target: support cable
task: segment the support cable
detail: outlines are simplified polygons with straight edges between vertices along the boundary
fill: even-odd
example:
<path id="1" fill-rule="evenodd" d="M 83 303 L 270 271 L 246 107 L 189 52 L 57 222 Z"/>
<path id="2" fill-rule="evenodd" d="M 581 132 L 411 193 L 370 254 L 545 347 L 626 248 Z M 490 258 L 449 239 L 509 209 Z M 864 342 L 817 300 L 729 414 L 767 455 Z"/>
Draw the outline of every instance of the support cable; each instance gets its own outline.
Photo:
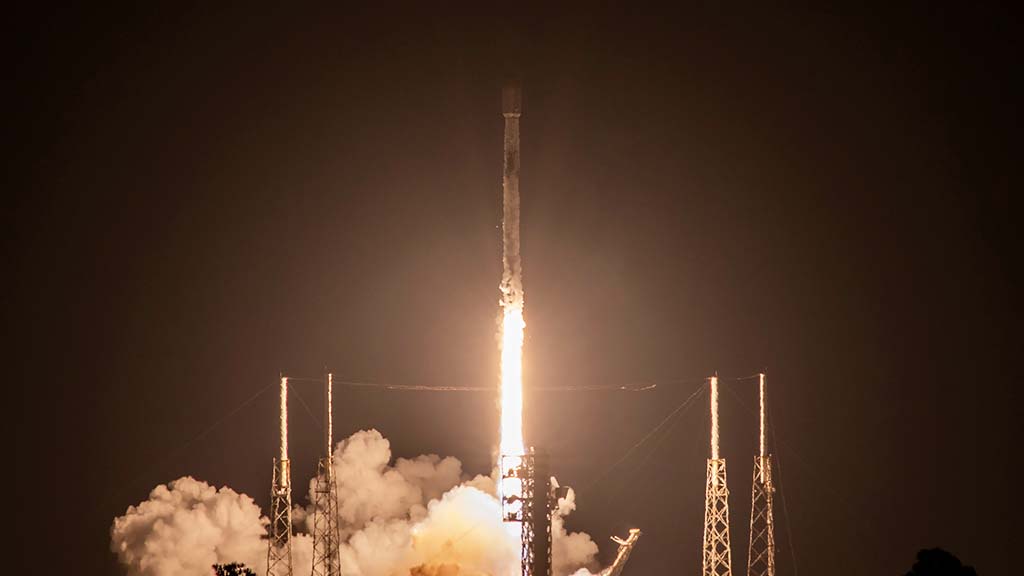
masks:
<path id="1" fill-rule="evenodd" d="M 588 492 L 616 468 L 629 458 L 631 454 L 647 441 L 673 418 L 692 403 L 695 398 L 705 389 L 706 384 L 702 384 L 685 400 L 674 409 L 654 427 L 637 442 L 632 446 L 614 463 L 603 472 L 589 484 L 580 490 L 580 492 L 586 491 Z M 656 450 L 657 444 L 654 449 Z"/>
<path id="2" fill-rule="evenodd" d="M 310 417 L 316 426 L 318 430 L 323 431 L 323 426 L 319 418 L 316 417 L 296 387 L 289 387 L 289 390 L 293 392 L 300 403 L 304 408 L 306 412 Z M 289 382 L 293 379 L 289 378 Z"/>
<path id="3" fill-rule="evenodd" d="M 141 468 L 139 472 L 128 481 L 128 485 L 133 484 L 156 466 L 165 462 L 191 445 L 208 435 L 228 420 L 250 404 L 272 387 L 278 386 L 278 381 L 273 380 L 268 384 L 257 391 L 234 408 L 219 418 L 213 423 L 198 433 L 174 448 L 167 451 L 160 457 L 152 461 L 147 465 Z"/>
<path id="4" fill-rule="evenodd" d="M 789 545 L 790 554 L 793 567 L 793 575 L 798 576 L 798 566 L 795 551 L 795 546 L 793 541 L 791 524 L 792 524 L 788 509 L 784 487 L 782 468 L 780 455 L 776 453 L 775 458 L 776 468 L 778 472 L 778 479 L 777 490 L 781 497 L 783 508 L 783 512 L 787 534 L 787 542 Z M 773 431 L 773 444 L 775 439 L 774 430 Z"/>

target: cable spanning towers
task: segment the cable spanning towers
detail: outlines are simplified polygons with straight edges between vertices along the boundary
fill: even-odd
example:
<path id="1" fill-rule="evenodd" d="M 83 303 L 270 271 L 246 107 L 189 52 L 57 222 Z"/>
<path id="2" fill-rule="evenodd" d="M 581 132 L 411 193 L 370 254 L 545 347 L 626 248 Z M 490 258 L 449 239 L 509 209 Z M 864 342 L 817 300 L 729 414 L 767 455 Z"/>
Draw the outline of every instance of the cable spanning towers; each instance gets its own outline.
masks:
<path id="1" fill-rule="evenodd" d="M 765 373 L 760 373 L 759 378 L 759 451 L 754 461 L 748 557 L 747 576 L 775 576 L 775 549 L 773 511 L 773 495 L 775 490 L 772 479 L 771 457 L 766 448 L 766 390 Z"/>
<path id="2" fill-rule="evenodd" d="M 268 546 L 268 561 L 267 576 L 292 576 L 291 521 L 291 496 L 290 463 L 288 457 L 288 420 L 287 405 L 288 379 L 282 375 L 280 382 L 280 457 L 274 463 L 271 499 L 271 521 Z"/>
<path id="3" fill-rule="evenodd" d="M 314 489 L 313 561 L 312 576 L 340 576 L 340 560 L 339 553 L 337 484 L 334 476 L 333 461 L 333 425 L 332 410 L 333 400 L 332 396 L 333 378 L 329 372 L 325 378 L 324 385 L 325 427 L 324 431 L 325 455 L 319 460 Z"/>
<path id="4" fill-rule="evenodd" d="M 711 453 L 707 463 L 706 497 L 703 540 L 702 569 L 703 576 L 732 576 L 729 525 L 728 492 L 726 477 L 726 460 L 720 457 L 719 448 L 718 398 L 718 375 L 710 377 L 711 443 Z"/>

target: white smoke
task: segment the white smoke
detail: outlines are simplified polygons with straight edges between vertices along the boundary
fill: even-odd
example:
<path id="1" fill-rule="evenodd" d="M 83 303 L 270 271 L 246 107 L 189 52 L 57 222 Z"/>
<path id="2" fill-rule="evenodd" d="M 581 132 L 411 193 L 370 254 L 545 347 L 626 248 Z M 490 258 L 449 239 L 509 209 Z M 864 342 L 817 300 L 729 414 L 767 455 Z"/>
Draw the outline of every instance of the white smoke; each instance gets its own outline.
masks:
<path id="1" fill-rule="evenodd" d="M 136 506 L 129 507 L 125 515 L 116 518 L 111 529 L 112 548 L 129 575 L 156 576 L 175 574 L 209 574 L 211 565 L 225 562 L 240 561 L 254 567 L 266 563 L 266 545 L 260 540 L 265 531 L 266 520 L 251 498 L 227 488 L 218 489 L 190 477 L 183 477 L 173 482 L 153 488 L 148 500 Z"/>
<path id="2" fill-rule="evenodd" d="M 574 491 L 569 487 L 566 496 L 558 499 L 557 506 L 552 515 L 552 574 L 560 576 L 569 574 L 578 569 L 577 574 L 585 574 L 596 568 L 596 562 L 595 558 L 598 551 L 597 545 L 588 534 L 581 532 L 568 533 L 564 527 L 565 519 L 576 508 Z"/>
<path id="3" fill-rule="evenodd" d="M 501 520 L 494 479 L 487 476 L 466 477 L 457 458 L 427 455 L 409 459 L 399 458 L 393 462 L 389 443 L 377 430 L 359 431 L 337 445 L 334 461 L 342 544 L 340 550 L 343 573 L 347 576 L 512 576 L 519 573 L 519 540 Z M 266 568 L 267 544 L 265 538 L 267 521 L 251 498 L 227 488 L 217 489 L 187 476 L 152 491 L 150 498 L 113 521 L 112 548 L 130 576 L 209 575 L 213 563 L 240 561 L 262 574 Z M 596 568 L 597 546 L 586 533 L 567 533 L 563 519 L 576 508 L 571 488 L 559 501 L 552 520 L 552 559 L 554 576 L 564 576 Z M 293 564 L 296 575 L 311 572 L 312 548 L 310 536 L 297 533 L 293 540 Z M 294 521 L 308 532 L 312 528 L 312 507 L 295 509 Z"/>

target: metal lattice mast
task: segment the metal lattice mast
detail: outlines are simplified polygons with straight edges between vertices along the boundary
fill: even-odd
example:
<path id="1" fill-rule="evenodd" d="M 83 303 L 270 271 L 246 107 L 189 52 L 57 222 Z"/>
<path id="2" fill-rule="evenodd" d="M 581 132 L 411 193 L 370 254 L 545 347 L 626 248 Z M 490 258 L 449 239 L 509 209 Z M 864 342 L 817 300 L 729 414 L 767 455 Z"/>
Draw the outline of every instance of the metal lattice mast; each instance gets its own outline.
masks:
<path id="1" fill-rule="evenodd" d="M 775 576 L 775 548 L 773 514 L 773 499 L 774 487 L 772 479 L 771 456 L 767 453 L 765 437 L 766 423 L 766 392 L 765 373 L 760 373 L 759 378 L 759 452 L 754 461 L 752 492 L 752 503 L 750 523 L 750 537 L 748 549 L 748 557 L 747 576 Z"/>
<path id="2" fill-rule="evenodd" d="M 551 554 L 552 549 L 551 517 L 553 505 L 553 494 L 547 454 L 530 448 L 527 453 L 521 456 L 502 456 L 502 481 L 507 485 L 510 480 L 517 482 L 520 487 L 518 495 L 503 496 L 503 521 L 521 523 L 521 576 L 551 576 L 552 559 Z"/>
<path id="3" fill-rule="evenodd" d="M 291 497 L 290 464 L 288 457 L 287 434 L 288 425 L 287 414 L 287 399 L 288 383 L 287 378 L 282 376 L 280 382 L 280 458 L 274 461 L 274 469 L 272 486 L 271 521 L 268 545 L 268 555 L 267 576 L 292 576 L 291 519 Z"/>
<path id="4" fill-rule="evenodd" d="M 711 456 L 707 462 L 707 474 L 702 563 L 702 576 L 731 576 L 731 551 L 729 529 L 728 493 L 726 477 L 726 460 L 719 455 L 718 387 L 717 376 L 711 376 L 710 381 L 711 441 Z"/>
<path id="5" fill-rule="evenodd" d="M 339 538 L 338 533 L 337 487 L 333 469 L 333 448 L 332 391 L 333 381 L 332 374 L 328 373 L 325 380 L 324 396 L 325 416 L 325 455 L 319 461 L 314 491 L 313 563 L 312 576 L 340 576 Z"/>

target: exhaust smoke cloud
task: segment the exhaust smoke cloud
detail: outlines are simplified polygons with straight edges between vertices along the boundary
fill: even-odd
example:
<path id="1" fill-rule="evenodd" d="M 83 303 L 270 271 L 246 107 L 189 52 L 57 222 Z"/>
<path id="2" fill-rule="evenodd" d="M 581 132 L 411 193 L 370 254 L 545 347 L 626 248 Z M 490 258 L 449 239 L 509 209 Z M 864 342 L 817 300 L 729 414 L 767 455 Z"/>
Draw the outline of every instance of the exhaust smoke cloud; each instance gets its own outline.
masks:
<path id="1" fill-rule="evenodd" d="M 458 459 L 433 455 L 393 459 L 389 442 L 376 430 L 358 431 L 337 445 L 334 455 L 334 469 L 338 486 L 341 567 L 346 576 L 458 576 L 467 575 L 516 576 L 520 570 L 518 534 L 511 534 L 501 519 L 494 477 L 481 475 L 469 478 Z M 266 532 L 268 521 L 252 498 L 226 487 L 218 489 L 188 476 L 155 488 L 148 499 L 114 520 L 111 530 L 111 547 L 128 576 L 209 576 L 212 563 L 243 562 L 260 574 L 265 574 L 267 549 Z M 571 489 L 553 512 L 553 574 L 559 576 L 596 569 L 597 546 L 587 533 L 568 533 L 563 521 L 576 507 Z M 293 565 L 296 574 L 308 574 L 312 567 L 312 542 L 307 533 L 312 529 L 312 506 L 294 510 Z"/>

